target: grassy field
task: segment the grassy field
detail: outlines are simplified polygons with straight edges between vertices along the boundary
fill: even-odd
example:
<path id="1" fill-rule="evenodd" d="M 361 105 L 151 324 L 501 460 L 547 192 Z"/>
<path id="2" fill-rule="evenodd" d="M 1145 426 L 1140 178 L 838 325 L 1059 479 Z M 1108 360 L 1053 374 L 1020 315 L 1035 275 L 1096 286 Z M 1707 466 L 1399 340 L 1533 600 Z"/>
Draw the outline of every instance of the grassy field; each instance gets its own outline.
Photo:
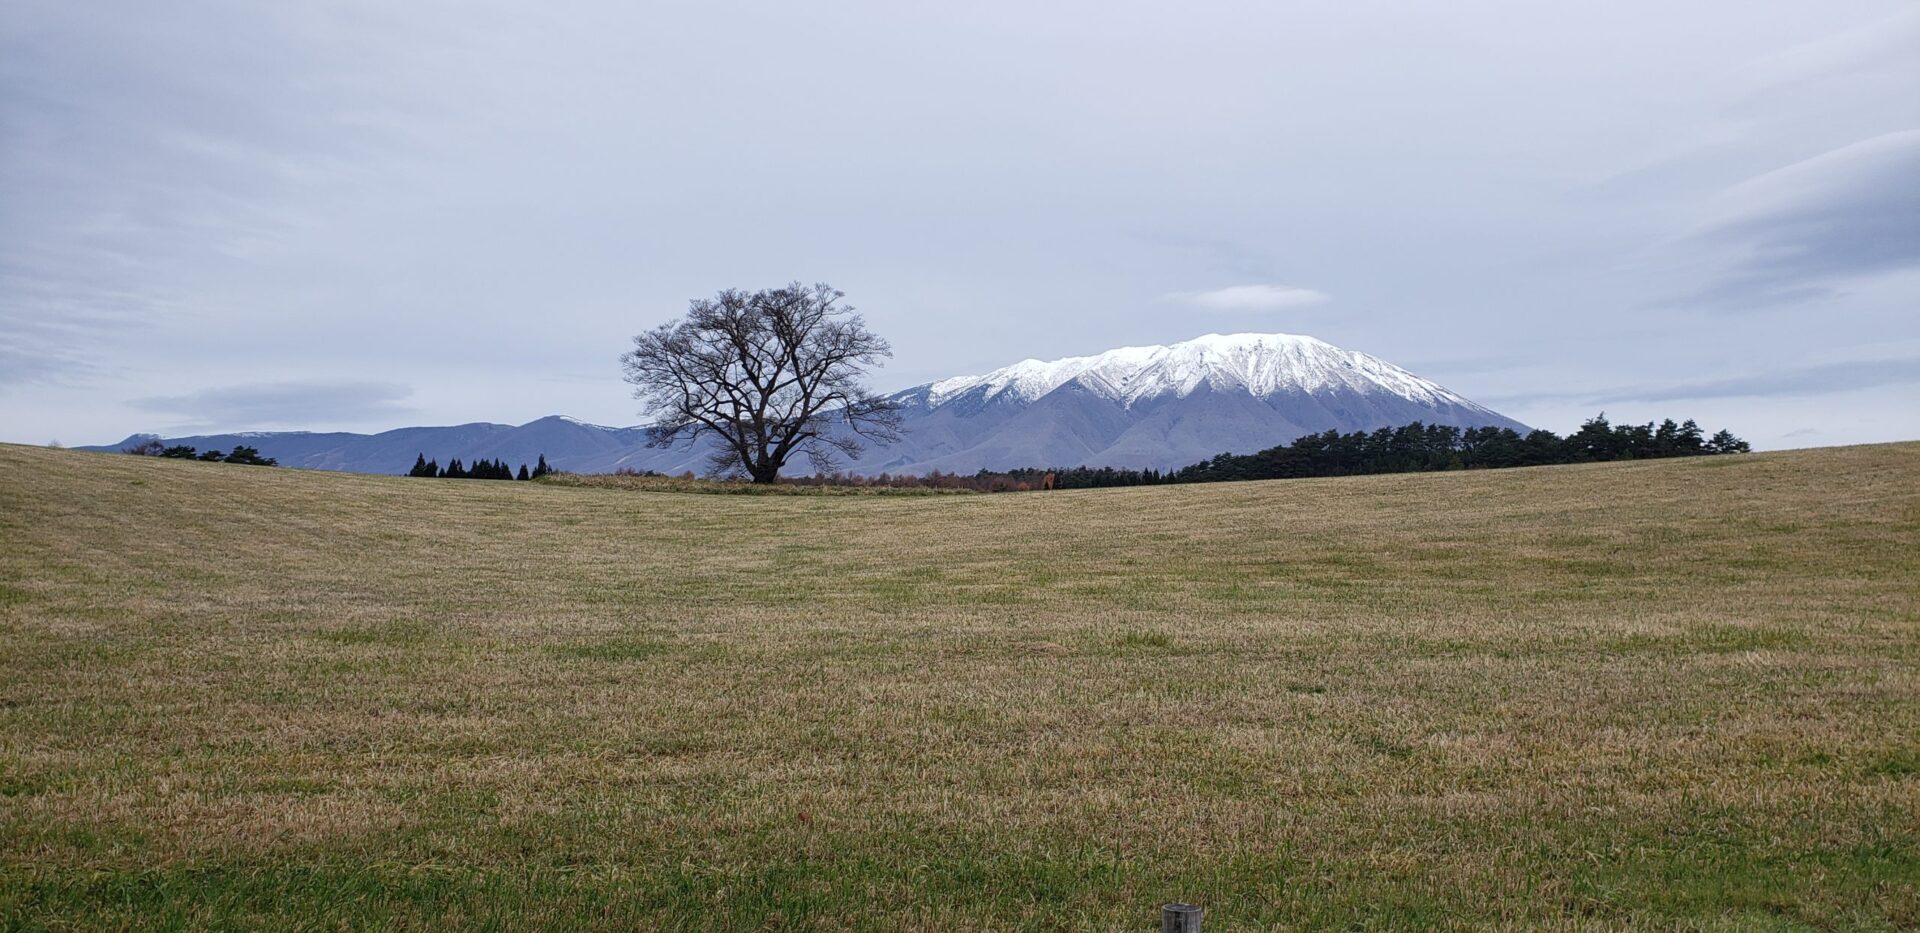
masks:
<path id="1" fill-rule="evenodd" d="M 60 926 L 1149 929 L 1165 900 L 1203 903 L 1209 929 L 1452 926 L 1741 929 L 1920 928 L 1920 443 L 1674 461 L 1348 479 L 975 496 L 732 497 L 519 483 L 406 480 L 0 446 L 0 928 Z"/>

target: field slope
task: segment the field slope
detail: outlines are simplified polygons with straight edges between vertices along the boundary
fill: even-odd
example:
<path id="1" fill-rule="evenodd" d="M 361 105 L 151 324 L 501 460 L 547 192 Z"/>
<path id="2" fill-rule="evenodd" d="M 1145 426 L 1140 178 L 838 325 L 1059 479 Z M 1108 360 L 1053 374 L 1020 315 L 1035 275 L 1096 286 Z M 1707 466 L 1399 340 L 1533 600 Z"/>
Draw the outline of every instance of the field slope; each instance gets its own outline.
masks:
<path id="1" fill-rule="evenodd" d="M 1149 928 L 1157 903 L 1188 898 L 1209 908 L 1208 929 L 1390 925 L 1910 929 L 1920 925 L 1920 443 L 1675 461 L 1310 481 L 953 497 L 737 497 L 339 475 L 0 446 L 0 928 L 55 926 L 802 928 Z"/>

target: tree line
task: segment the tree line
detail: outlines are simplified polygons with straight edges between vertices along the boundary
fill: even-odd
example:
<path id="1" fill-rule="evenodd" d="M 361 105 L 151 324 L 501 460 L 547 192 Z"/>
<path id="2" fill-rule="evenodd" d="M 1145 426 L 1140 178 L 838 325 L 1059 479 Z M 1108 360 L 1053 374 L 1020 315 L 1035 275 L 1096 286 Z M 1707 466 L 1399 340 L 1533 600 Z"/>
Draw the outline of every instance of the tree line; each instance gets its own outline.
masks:
<path id="1" fill-rule="evenodd" d="M 1509 428 L 1480 427 L 1463 429 L 1451 426 L 1414 423 L 1400 427 L 1342 434 L 1336 431 L 1305 435 L 1289 444 L 1246 455 L 1223 454 L 1173 472 L 1175 482 L 1204 482 L 1513 467 L 1711 455 L 1749 452 L 1751 445 L 1723 429 L 1709 438 L 1695 421 L 1613 425 L 1601 413 L 1566 438 L 1540 428 L 1523 435 Z"/>
<path id="2" fill-rule="evenodd" d="M 1486 427 L 1464 428 L 1415 422 L 1401 427 L 1344 433 L 1333 431 L 1305 435 L 1287 444 L 1244 455 L 1227 453 L 1178 469 L 1168 470 L 1103 467 L 984 469 L 972 474 L 932 472 L 924 476 L 823 474 L 780 481 L 808 485 L 878 485 L 969 489 L 984 492 L 1113 487 L 1513 467 L 1745 453 L 1751 445 L 1724 429 L 1709 437 L 1694 420 L 1614 425 L 1602 413 L 1565 438 L 1542 428 L 1523 434 L 1508 428 Z"/>
<path id="3" fill-rule="evenodd" d="M 123 452 L 134 455 L 166 458 L 265 466 L 277 466 L 277 458 L 261 457 L 257 448 L 238 444 L 228 453 L 213 448 L 203 452 L 190 445 L 167 445 L 157 440 L 150 440 L 125 448 Z"/>
<path id="4" fill-rule="evenodd" d="M 514 480 L 531 480 L 553 472 L 542 453 L 531 472 L 525 462 L 520 465 L 517 474 L 503 459 L 481 459 L 469 465 L 454 457 L 443 468 L 436 459 L 428 460 L 422 452 L 407 475 L 413 477 L 467 479 Z"/>

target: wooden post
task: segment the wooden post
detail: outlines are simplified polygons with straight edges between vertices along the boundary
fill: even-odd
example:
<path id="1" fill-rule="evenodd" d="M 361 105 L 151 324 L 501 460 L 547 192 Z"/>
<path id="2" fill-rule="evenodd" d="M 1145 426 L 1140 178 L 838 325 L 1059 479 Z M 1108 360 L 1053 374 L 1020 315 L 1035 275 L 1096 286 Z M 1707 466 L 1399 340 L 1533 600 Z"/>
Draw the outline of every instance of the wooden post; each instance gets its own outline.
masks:
<path id="1" fill-rule="evenodd" d="M 1161 927 L 1162 933 L 1201 933 L 1201 924 L 1202 910 L 1198 906 L 1175 902 L 1162 906 Z"/>

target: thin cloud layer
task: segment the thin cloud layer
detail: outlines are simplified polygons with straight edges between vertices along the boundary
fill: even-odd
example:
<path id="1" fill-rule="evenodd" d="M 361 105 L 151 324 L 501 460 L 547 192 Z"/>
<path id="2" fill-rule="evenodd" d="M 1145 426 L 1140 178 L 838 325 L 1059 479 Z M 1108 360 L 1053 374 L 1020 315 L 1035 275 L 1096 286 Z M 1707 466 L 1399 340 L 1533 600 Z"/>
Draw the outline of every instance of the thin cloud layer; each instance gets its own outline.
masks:
<path id="1" fill-rule="evenodd" d="M 138 409 L 180 419 L 183 425 L 211 427 L 234 426 L 296 426 L 366 422 L 415 414 L 415 410 L 403 402 L 414 393 L 410 385 L 388 382 L 279 382 L 227 386 L 205 389 L 182 395 L 137 398 L 128 403 Z"/>
<path id="2" fill-rule="evenodd" d="M 1166 297 L 1195 307 L 1220 311 L 1274 311 L 1305 307 L 1321 304 L 1329 300 L 1329 296 L 1313 289 L 1271 284 L 1253 284 L 1227 287 L 1201 292 L 1174 293 Z"/>
<path id="3" fill-rule="evenodd" d="M 1920 267 L 1920 130 L 1909 130 L 1868 138 L 1729 187 L 1719 198 L 1720 211 L 1697 237 L 1711 249 L 1733 255 L 1716 282 L 1698 295 L 1699 300 L 1719 305 L 1778 302 L 1828 296 L 1843 282 L 1854 278 Z"/>
<path id="4" fill-rule="evenodd" d="M 1920 358 L 1908 359 L 1868 360 L 1810 366 L 1733 378 L 1681 384 L 1630 392 L 1598 400 L 1604 402 L 1631 400 L 1659 401 L 1728 398 L 1768 398 L 1835 393 L 1888 386 L 1920 384 Z"/>
<path id="5" fill-rule="evenodd" d="M 1588 406 L 1606 406 L 1632 402 L 1665 402 L 1725 399 L 1769 399 L 1816 396 L 1900 386 L 1920 386 L 1920 357 L 1867 359 L 1782 368 L 1730 378 L 1615 387 L 1578 392 L 1553 392 L 1489 398 L 1490 403 L 1519 404 L 1529 402 L 1571 403 Z"/>

